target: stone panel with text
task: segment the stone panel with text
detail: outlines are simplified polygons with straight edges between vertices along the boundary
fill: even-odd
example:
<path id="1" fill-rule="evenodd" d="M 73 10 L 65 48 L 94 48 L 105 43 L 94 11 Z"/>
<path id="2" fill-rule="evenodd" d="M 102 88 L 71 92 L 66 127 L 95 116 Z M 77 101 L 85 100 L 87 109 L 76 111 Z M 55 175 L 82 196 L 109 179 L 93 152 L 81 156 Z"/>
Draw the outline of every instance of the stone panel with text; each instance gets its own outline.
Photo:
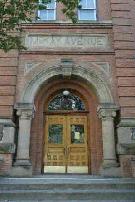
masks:
<path id="1" fill-rule="evenodd" d="M 75 51 L 79 49 L 79 51 L 94 51 L 92 50 L 99 51 L 108 51 L 112 49 L 111 44 L 111 43 L 108 38 L 108 35 L 106 34 L 98 34 L 72 35 L 47 35 L 33 34 L 29 34 L 31 35 L 27 35 L 25 39 L 25 45 L 28 49 L 29 50 L 36 50 L 38 49 L 39 51 L 46 50 L 65 50 L 66 48 L 66 51 L 75 50 Z"/>

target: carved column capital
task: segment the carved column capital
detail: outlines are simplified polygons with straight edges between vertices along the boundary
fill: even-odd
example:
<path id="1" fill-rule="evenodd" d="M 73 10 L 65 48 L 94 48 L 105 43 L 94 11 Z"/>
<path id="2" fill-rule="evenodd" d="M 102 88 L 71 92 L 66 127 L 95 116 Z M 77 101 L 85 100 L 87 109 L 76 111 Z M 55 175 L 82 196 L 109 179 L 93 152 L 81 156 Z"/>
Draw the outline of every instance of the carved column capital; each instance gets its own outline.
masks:
<path id="1" fill-rule="evenodd" d="M 18 115 L 20 119 L 29 119 L 33 118 L 34 114 L 34 108 L 33 104 L 29 103 L 17 103 L 15 107 L 17 110 L 17 115 Z"/>
<path id="2" fill-rule="evenodd" d="M 97 112 L 100 119 L 112 119 L 116 117 L 116 112 L 117 112 L 119 108 L 115 105 L 111 104 L 101 104 L 103 105 L 99 105 L 97 109 Z"/>

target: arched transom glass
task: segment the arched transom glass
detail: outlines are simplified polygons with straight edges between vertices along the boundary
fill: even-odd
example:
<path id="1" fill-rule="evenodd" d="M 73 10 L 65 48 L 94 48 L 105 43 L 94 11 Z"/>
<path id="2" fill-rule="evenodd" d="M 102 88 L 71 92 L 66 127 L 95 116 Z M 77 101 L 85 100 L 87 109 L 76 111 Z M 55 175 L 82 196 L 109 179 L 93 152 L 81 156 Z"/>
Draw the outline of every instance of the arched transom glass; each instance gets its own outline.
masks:
<path id="1" fill-rule="evenodd" d="M 60 110 L 68 110 L 81 111 L 85 110 L 85 106 L 81 99 L 79 97 L 68 91 L 63 91 L 58 94 L 50 101 L 48 105 L 48 109 L 49 111 Z"/>

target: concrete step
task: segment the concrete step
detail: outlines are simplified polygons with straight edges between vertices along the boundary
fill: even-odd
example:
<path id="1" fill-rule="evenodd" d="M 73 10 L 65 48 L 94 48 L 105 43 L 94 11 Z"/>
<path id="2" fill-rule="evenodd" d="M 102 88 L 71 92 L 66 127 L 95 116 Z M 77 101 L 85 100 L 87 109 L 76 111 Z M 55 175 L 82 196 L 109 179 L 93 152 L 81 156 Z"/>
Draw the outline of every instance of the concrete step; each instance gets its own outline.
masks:
<path id="1" fill-rule="evenodd" d="M 0 198 L 4 200 L 12 199 L 19 199 L 23 200 L 25 199 L 32 200 L 36 199 L 37 200 L 41 200 L 45 198 L 47 199 L 54 200 L 78 200 L 87 200 L 91 199 L 96 200 L 119 200 L 134 200 L 135 198 L 135 191 L 127 190 L 122 190 L 124 191 L 118 190 L 94 190 L 73 190 L 67 189 L 69 190 L 51 190 L 53 191 L 47 190 L 20 190 L 0 191 Z"/>
<path id="2" fill-rule="evenodd" d="M 89 189 L 126 189 L 135 190 L 135 179 L 123 179 L 119 178 L 115 179 L 115 178 L 100 179 L 82 178 L 84 177 L 76 178 L 72 177 L 68 178 L 49 178 L 45 177 L 47 178 L 4 178 L 0 180 L 0 190 L 17 190 L 15 189 L 23 190 L 27 189 L 32 190 L 47 190 L 58 189 L 62 190 L 70 188 L 74 189 L 78 189 L 81 187 L 82 190 Z"/>
<path id="3" fill-rule="evenodd" d="M 118 200 L 120 201 L 116 200 L 46 200 L 42 199 L 44 200 L 0 200 L 0 202 L 27 202 L 25 201 L 30 202 L 135 202 L 135 200 Z"/>
<path id="4" fill-rule="evenodd" d="M 73 201 L 74 202 L 85 201 L 100 202 L 135 202 L 135 179 L 111 178 L 93 178 L 89 176 L 61 176 L 55 175 L 57 176 L 49 176 L 29 178 L 0 178 L 0 202 L 16 202 L 18 199 L 18 202 L 29 201 L 41 202 L 45 201 L 52 202 L 52 201 L 69 202 Z"/>
<path id="5" fill-rule="evenodd" d="M 71 188 L 71 189 L 78 190 L 81 186 L 81 190 L 89 189 L 98 189 L 102 190 L 107 189 L 105 190 L 113 189 L 117 189 L 122 190 L 126 189 L 135 190 L 135 184 L 126 183 L 122 184 L 108 183 L 99 183 L 101 184 L 95 183 L 88 184 L 82 183 L 75 184 L 71 183 L 62 183 L 64 184 L 56 183 L 45 183 L 43 184 L 6 184 L 0 185 L 0 190 L 17 190 L 15 189 L 22 190 L 28 189 L 31 190 L 53 190 L 58 189 L 63 190 Z"/>

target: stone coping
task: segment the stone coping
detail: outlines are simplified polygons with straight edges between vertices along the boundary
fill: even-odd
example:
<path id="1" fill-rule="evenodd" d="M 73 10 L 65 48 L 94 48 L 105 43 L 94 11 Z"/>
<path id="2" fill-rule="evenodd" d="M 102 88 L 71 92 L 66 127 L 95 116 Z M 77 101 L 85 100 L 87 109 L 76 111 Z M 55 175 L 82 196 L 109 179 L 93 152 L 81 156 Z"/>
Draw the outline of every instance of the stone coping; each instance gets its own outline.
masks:
<path id="1" fill-rule="evenodd" d="M 0 118 L 0 124 L 4 125 L 5 126 L 11 127 L 15 127 L 15 123 L 10 119 L 6 119 Z"/>
<path id="2" fill-rule="evenodd" d="M 14 153 L 15 151 L 15 144 L 11 143 L 0 143 L 0 154 Z"/>

